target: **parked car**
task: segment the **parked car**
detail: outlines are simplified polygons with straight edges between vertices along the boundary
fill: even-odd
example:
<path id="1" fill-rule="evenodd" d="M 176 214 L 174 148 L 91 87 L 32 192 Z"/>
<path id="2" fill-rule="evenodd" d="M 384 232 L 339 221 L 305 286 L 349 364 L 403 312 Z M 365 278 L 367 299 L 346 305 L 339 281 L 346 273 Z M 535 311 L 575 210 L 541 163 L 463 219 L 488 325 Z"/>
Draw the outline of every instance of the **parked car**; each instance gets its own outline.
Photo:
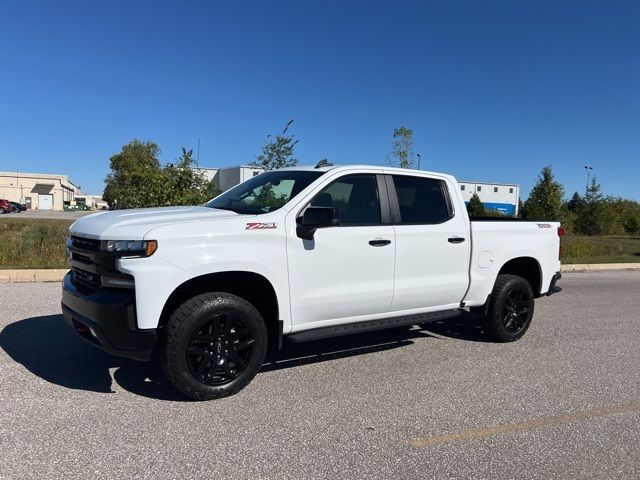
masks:
<path id="1" fill-rule="evenodd" d="M 4 199 L 0 199 L 0 213 L 2 214 L 9 213 L 13 211 L 13 207 L 9 201 Z"/>
<path id="2" fill-rule="evenodd" d="M 27 210 L 26 205 L 11 201 L 8 203 L 10 203 L 12 207 L 12 211 L 16 213 L 19 213 Z"/>
<path id="3" fill-rule="evenodd" d="M 268 346 L 280 348 L 284 337 L 297 342 L 451 318 L 470 308 L 479 314 L 488 338 L 501 342 L 516 341 L 525 334 L 533 318 L 535 298 L 559 292 L 561 224 L 491 217 L 470 219 L 457 181 L 450 175 L 413 170 L 368 166 L 333 166 L 323 162 L 316 167 L 291 167 L 260 174 L 216 197 L 204 206 L 110 211 L 84 217 L 72 224 L 67 244 L 72 270 L 63 278 L 62 311 L 66 322 L 85 339 L 112 354 L 147 361 L 156 349 L 169 382 L 186 395 L 200 400 L 232 395 L 246 386 L 261 368 Z"/>

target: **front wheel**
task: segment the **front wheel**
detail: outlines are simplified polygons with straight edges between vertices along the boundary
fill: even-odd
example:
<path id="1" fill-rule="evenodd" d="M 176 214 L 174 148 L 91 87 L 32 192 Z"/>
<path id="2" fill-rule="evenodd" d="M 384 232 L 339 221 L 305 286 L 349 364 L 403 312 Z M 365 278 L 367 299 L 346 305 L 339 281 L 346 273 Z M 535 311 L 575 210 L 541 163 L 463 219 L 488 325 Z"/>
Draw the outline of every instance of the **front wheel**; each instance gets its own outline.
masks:
<path id="1" fill-rule="evenodd" d="M 484 330 L 492 340 L 500 342 L 509 342 L 517 340 L 522 337 L 529 327 L 534 313 L 534 296 L 531 286 L 524 278 L 515 275 L 503 274 L 498 276 L 489 301 L 489 307 L 482 320 Z"/>
<path id="2" fill-rule="evenodd" d="M 267 348 L 267 333 L 265 324 L 259 312 L 247 301 L 237 296 L 225 293 L 214 292 L 199 295 L 187 301 L 176 309 L 170 317 L 166 326 L 166 337 L 161 349 L 161 358 L 163 369 L 169 381 L 184 394 L 196 400 L 208 400 L 235 394 L 247 385 L 254 377 L 260 369 L 265 357 Z"/>

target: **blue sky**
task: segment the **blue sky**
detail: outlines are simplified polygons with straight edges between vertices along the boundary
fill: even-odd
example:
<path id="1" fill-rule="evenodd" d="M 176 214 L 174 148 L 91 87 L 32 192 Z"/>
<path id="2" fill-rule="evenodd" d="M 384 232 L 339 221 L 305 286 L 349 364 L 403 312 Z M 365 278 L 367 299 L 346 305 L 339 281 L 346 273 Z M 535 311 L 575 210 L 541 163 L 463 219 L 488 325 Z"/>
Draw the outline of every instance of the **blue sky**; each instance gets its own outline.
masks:
<path id="1" fill-rule="evenodd" d="M 181 146 L 195 148 L 199 140 L 201 166 L 248 164 L 259 152 L 267 134 L 282 128 L 288 119 L 295 119 L 293 131 L 299 138 L 297 153 L 301 163 L 314 163 L 325 156 L 335 163 L 385 163 L 393 128 L 404 125 L 413 129 L 416 152 L 422 153 L 422 168 L 450 173 L 462 179 L 520 183 L 527 194 L 541 168 L 550 163 L 569 194 L 585 188 L 585 164 L 592 165 L 605 193 L 640 199 L 640 2 L 632 1 L 361 1 L 274 1 L 248 2 L 111 0 L 107 2 L 0 0 L 0 170 L 66 173 L 88 193 L 101 193 L 110 155 L 134 137 L 158 142 L 165 163 L 177 157 Z"/>

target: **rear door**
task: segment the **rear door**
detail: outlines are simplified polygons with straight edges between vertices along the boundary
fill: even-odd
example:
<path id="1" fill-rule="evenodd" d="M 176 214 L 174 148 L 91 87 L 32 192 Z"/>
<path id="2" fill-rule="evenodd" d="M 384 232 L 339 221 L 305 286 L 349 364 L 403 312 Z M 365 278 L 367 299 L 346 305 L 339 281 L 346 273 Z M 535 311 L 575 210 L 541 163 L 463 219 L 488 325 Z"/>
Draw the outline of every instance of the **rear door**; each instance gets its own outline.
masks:
<path id="1" fill-rule="evenodd" d="M 389 312 L 393 291 L 394 259 L 394 228 L 390 223 L 389 206 L 384 177 L 373 173 L 359 173 L 340 176 L 311 196 L 309 200 L 290 212 L 287 218 L 287 248 L 292 319 L 294 325 L 322 326 L 321 322 L 330 323 L 347 323 L 359 316 Z M 296 236 L 295 219 L 308 205 L 337 208 L 340 215 L 340 226 L 317 229 L 312 240 L 304 240 Z"/>
<path id="2" fill-rule="evenodd" d="M 468 274 L 470 251 L 470 237 L 466 216 L 461 212 L 456 212 L 449 191 L 449 184 L 445 178 L 404 174 L 395 174 L 385 176 L 390 197 L 392 219 L 396 237 L 395 285 L 391 311 L 419 309 L 427 307 L 450 306 L 457 304 L 462 300 L 467 289 L 469 280 Z"/>

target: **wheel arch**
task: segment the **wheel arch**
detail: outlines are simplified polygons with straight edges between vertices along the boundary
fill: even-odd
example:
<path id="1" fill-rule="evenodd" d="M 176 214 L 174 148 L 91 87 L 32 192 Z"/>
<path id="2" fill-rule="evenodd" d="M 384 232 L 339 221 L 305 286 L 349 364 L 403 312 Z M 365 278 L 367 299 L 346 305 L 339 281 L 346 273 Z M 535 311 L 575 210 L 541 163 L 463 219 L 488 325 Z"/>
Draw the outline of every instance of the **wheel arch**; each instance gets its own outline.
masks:
<path id="1" fill-rule="evenodd" d="M 166 300 L 161 313 L 158 327 L 163 329 L 171 314 L 176 308 L 190 298 L 203 293 L 219 291 L 232 294 L 242 298 L 249 302 L 259 311 L 265 322 L 269 336 L 269 343 L 278 347 L 281 340 L 282 328 L 280 320 L 280 309 L 276 291 L 272 283 L 263 275 L 249 271 L 233 270 L 199 275 L 184 282 L 175 288 Z"/>
<path id="2" fill-rule="evenodd" d="M 540 264 L 535 258 L 527 256 L 522 256 L 511 259 L 505 263 L 503 265 L 498 272 L 498 275 L 505 274 L 510 274 L 519 276 L 525 279 L 530 285 L 536 297 L 540 295 L 542 284 L 542 270 Z"/>

